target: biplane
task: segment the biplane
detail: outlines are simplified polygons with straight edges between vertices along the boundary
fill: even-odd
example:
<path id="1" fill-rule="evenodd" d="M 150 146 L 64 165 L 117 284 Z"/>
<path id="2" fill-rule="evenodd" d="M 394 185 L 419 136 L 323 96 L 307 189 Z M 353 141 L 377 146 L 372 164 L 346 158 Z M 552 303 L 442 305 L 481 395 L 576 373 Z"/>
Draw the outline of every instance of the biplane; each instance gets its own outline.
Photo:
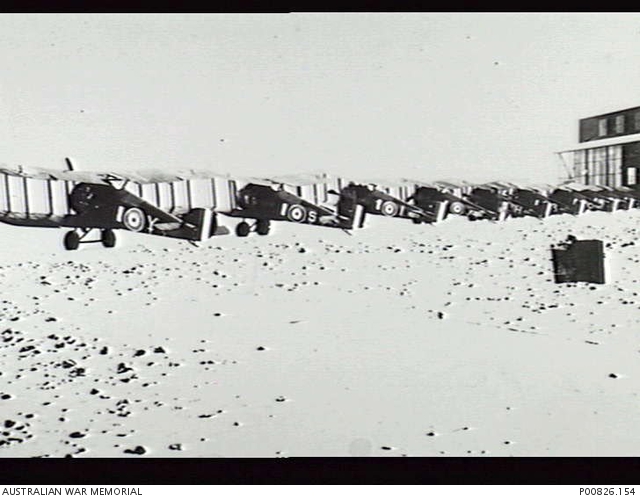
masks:
<path id="1" fill-rule="evenodd" d="M 437 195 L 435 190 L 439 191 L 450 199 L 449 210 L 450 214 L 465 216 L 471 220 L 486 219 L 503 221 L 509 213 L 509 203 L 492 189 L 484 188 L 462 181 L 456 182 L 443 181 L 433 182 L 432 187 L 427 187 L 423 194 Z"/>
<path id="2" fill-rule="evenodd" d="M 77 250 L 80 244 L 100 242 L 104 247 L 111 248 L 116 245 L 116 230 L 120 229 L 140 233 L 144 233 L 193 241 L 203 241 L 214 235 L 226 233 L 226 228 L 218 227 L 216 215 L 212 207 L 195 205 L 188 200 L 179 201 L 176 184 L 186 183 L 186 189 L 190 188 L 189 181 L 178 177 L 161 179 L 153 176 L 121 175 L 74 171 L 70 162 L 67 158 L 68 170 L 59 172 L 39 169 L 9 168 L 0 168 L 0 221 L 13 225 L 72 229 L 64 235 L 64 245 L 67 250 Z M 169 186 L 168 192 L 172 199 L 171 206 L 162 206 L 145 198 L 143 191 L 158 193 L 162 187 Z M 101 236 L 97 239 L 92 239 L 91 234 L 97 231 Z"/>
<path id="3" fill-rule="evenodd" d="M 247 237 L 252 231 L 260 235 L 267 235 L 270 231 L 271 221 L 286 221 L 295 223 L 315 225 L 346 230 L 357 228 L 362 226 L 364 222 L 364 212 L 358 208 L 355 198 L 350 197 L 348 193 L 339 194 L 334 206 L 316 204 L 286 190 L 284 183 L 280 183 L 274 189 L 275 182 L 265 181 L 264 183 L 252 182 L 238 190 L 234 208 L 224 213 L 225 215 L 243 219 L 235 228 L 236 235 L 240 237 Z"/>
<path id="4" fill-rule="evenodd" d="M 627 209 L 640 208 L 640 191 L 633 189 L 633 188 L 621 186 L 614 189 L 615 188 L 608 187 L 607 189 L 613 190 L 625 200 Z"/>
<path id="5" fill-rule="evenodd" d="M 587 208 L 594 211 L 606 211 L 611 212 L 621 208 L 622 200 L 614 191 L 609 191 L 597 185 L 586 185 L 574 182 L 570 182 L 562 185 L 561 188 L 569 190 L 579 193 L 586 199 L 588 200 L 588 204 Z"/>
<path id="6" fill-rule="evenodd" d="M 454 215 L 465 216 L 472 220 L 484 218 L 502 220 L 501 210 L 506 208 L 499 205 L 494 206 L 490 198 L 496 195 L 490 192 L 485 196 L 477 192 L 477 187 L 465 182 L 459 182 L 439 181 L 431 183 L 425 183 L 417 181 L 405 180 L 405 182 L 412 183 L 415 189 L 409 199 L 417 206 L 422 207 L 433 206 L 434 203 L 446 203 L 445 215 Z"/>
<path id="7" fill-rule="evenodd" d="M 592 204 L 589 198 L 579 192 L 569 189 L 561 187 L 557 187 L 551 191 L 548 197 L 556 206 L 559 213 L 563 213 L 575 215 L 580 215 L 592 208 Z"/>
<path id="8" fill-rule="evenodd" d="M 426 209 L 434 206 L 438 203 L 446 203 L 446 209 L 443 219 L 449 214 L 460 215 L 465 213 L 467 208 L 467 203 L 462 199 L 446 191 L 444 191 L 432 186 L 422 185 L 418 185 L 413 194 L 406 200 L 413 202 L 415 206 Z"/>
<path id="9" fill-rule="evenodd" d="M 629 187 L 620 186 L 615 188 L 614 187 L 598 185 L 589 185 L 589 191 L 599 196 L 619 201 L 616 203 L 612 203 L 605 205 L 605 211 L 626 210 L 640 207 L 640 192 Z"/>
<path id="10" fill-rule="evenodd" d="M 509 201 L 509 198 L 496 189 L 488 187 L 474 187 L 471 192 L 465 195 L 465 199 L 472 207 L 467 216 L 470 220 L 487 219 L 498 221 L 503 221 L 515 210 Z"/>
<path id="11" fill-rule="evenodd" d="M 507 182 L 492 182 L 483 186 L 494 190 L 504 199 L 509 202 L 509 215 L 515 217 L 532 216 L 536 218 L 547 218 L 554 212 L 555 204 L 540 192 L 533 188 L 528 188 Z"/>
<path id="12" fill-rule="evenodd" d="M 414 224 L 440 222 L 446 218 L 448 199 L 429 200 L 419 204 L 415 202 L 415 198 L 409 197 L 406 202 L 382 190 L 373 184 L 365 185 L 351 182 L 340 191 L 341 196 L 355 197 L 358 204 L 362 206 L 367 214 L 378 215 L 408 219 L 412 220 Z M 412 205 L 409 201 L 414 201 Z"/>
<path id="13" fill-rule="evenodd" d="M 514 204 L 521 207 L 521 216 L 532 216 L 538 218 L 547 218 L 556 212 L 556 204 L 547 197 L 535 189 L 531 188 L 518 187 L 511 193 L 510 201 Z"/>
<path id="14" fill-rule="evenodd" d="M 406 200 L 413 202 L 416 206 L 428 209 L 438 203 L 446 203 L 445 218 L 449 215 L 465 215 L 472 209 L 477 208 L 465 200 L 464 195 L 470 191 L 470 185 L 463 183 L 457 183 L 442 181 L 427 183 L 421 181 L 408 179 L 402 179 L 406 184 L 412 186 L 413 192 Z"/>

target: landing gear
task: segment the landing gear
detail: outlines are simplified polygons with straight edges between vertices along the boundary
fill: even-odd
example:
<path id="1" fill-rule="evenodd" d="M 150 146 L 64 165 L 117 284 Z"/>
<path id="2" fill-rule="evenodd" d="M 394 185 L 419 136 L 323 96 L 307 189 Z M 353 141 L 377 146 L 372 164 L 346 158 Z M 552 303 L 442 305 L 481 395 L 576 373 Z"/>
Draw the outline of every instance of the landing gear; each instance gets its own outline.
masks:
<path id="1" fill-rule="evenodd" d="M 263 236 L 268 234 L 270 231 L 270 221 L 268 220 L 257 220 L 256 225 L 256 233 Z"/>
<path id="2" fill-rule="evenodd" d="M 270 220 L 260 219 L 261 220 L 256 220 L 255 224 L 250 225 L 248 222 L 244 221 L 240 222 L 236 227 L 235 232 L 238 237 L 246 237 L 253 231 L 262 236 L 269 234 L 270 230 Z"/>
<path id="3" fill-rule="evenodd" d="M 115 247 L 116 243 L 116 239 L 115 232 L 111 229 L 105 229 L 101 231 L 101 241 L 104 247 L 111 248 Z"/>
<path id="4" fill-rule="evenodd" d="M 93 243 L 101 243 L 106 248 L 113 248 L 116 244 L 116 237 L 115 232 L 111 229 L 102 229 L 100 232 L 100 239 L 86 239 L 93 229 L 94 228 L 77 228 L 66 233 L 63 241 L 65 249 L 70 251 L 78 249 L 80 244 Z"/>
<path id="5" fill-rule="evenodd" d="M 236 235 L 239 237 L 246 237 L 250 234 L 251 229 L 250 225 L 246 222 L 245 223 L 244 221 L 239 223 L 236 227 Z"/>
<path id="6" fill-rule="evenodd" d="M 65 234 L 64 241 L 64 245 L 65 249 L 69 250 L 69 251 L 78 249 L 80 242 L 80 238 L 79 234 L 75 231 L 70 231 Z"/>

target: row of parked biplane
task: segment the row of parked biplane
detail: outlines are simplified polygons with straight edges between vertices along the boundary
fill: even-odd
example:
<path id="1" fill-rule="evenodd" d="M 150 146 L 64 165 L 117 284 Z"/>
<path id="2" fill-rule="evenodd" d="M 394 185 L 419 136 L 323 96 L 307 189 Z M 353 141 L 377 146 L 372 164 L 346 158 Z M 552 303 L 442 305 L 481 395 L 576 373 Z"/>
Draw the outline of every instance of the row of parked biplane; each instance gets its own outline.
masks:
<path id="1" fill-rule="evenodd" d="M 215 235 L 230 233 L 218 221 L 219 214 L 241 219 L 234 229 L 237 236 L 246 237 L 253 231 L 260 235 L 269 234 L 272 221 L 284 221 L 349 230 L 363 227 L 367 214 L 407 219 L 416 224 L 440 222 L 449 216 L 465 216 L 472 220 L 485 219 L 501 221 L 511 217 L 531 216 L 542 219 L 558 213 L 579 215 L 589 210 L 613 211 L 640 208 L 640 190 L 624 187 L 616 188 L 568 183 L 558 186 L 526 187 L 499 182 L 477 185 L 443 182 L 424 183 L 408 180 L 389 186 L 355 182 L 324 174 L 305 179 L 240 180 L 208 173 L 105 174 L 74 171 L 72 163 L 67 159 L 68 170 L 64 171 L 0 167 L 0 221 L 15 225 L 70 228 L 64 238 L 65 249 L 76 250 L 81 243 L 100 242 L 106 247 L 116 246 L 115 228 L 195 241 L 203 241 Z M 99 231 L 100 238 L 91 239 L 89 234 Z"/>

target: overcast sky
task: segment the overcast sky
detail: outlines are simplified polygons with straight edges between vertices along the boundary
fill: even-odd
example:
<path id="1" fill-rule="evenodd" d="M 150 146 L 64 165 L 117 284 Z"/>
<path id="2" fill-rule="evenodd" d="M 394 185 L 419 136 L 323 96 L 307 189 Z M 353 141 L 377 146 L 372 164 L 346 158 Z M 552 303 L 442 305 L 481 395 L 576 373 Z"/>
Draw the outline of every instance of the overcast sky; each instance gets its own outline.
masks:
<path id="1" fill-rule="evenodd" d="M 474 181 L 504 178 L 554 182 L 562 167 L 554 152 L 577 142 L 577 118 L 640 105 L 640 14 L 455 14 L 379 14 L 131 15 L 0 15 L 0 163 L 64 169 L 63 157 L 70 155 L 81 169 L 121 171 L 156 168 L 171 170 L 193 168 L 240 175 L 259 175 L 319 171 L 371 177 L 461 178 Z"/>

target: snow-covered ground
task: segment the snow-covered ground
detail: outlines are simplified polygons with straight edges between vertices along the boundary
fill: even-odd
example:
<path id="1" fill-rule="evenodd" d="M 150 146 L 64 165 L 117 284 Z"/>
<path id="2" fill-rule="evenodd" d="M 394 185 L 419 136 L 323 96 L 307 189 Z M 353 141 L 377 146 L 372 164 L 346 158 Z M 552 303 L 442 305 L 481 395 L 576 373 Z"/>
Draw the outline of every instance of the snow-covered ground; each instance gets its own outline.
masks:
<path id="1" fill-rule="evenodd" d="M 435 226 L 417 226 L 403 220 L 368 217 L 367 228 L 351 235 L 338 230 L 276 222 L 270 237 L 217 237 L 198 248 L 182 241 L 121 232 L 117 249 L 88 244 L 75 253 L 62 250 L 62 230 L 0 226 L 0 281 L 0 456 L 154 457 L 401 456 L 582 456 L 637 455 L 640 444 L 638 431 L 640 358 L 638 211 L 554 216 L 544 221 L 527 218 L 498 223 L 452 219 Z M 570 235 L 606 241 L 607 285 L 553 284 L 549 247 Z"/>

